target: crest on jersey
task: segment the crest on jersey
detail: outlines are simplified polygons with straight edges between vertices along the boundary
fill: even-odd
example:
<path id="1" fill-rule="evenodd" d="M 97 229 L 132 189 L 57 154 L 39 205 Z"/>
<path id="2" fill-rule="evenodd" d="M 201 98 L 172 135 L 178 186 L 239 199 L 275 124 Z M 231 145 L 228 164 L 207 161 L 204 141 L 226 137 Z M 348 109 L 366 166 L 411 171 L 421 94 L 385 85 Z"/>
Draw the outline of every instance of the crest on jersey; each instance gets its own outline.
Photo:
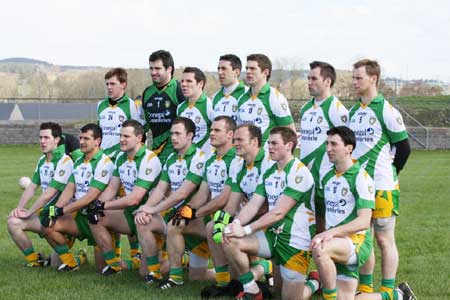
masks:
<path id="1" fill-rule="evenodd" d="M 285 182 L 283 181 L 281 181 L 280 186 L 283 190 L 285 186 Z"/>
<path id="2" fill-rule="evenodd" d="M 374 117 L 370 117 L 369 122 L 372 126 L 376 121 L 376 118 Z"/>
<path id="3" fill-rule="evenodd" d="M 237 105 L 233 105 L 232 107 L 232 111 L 235 112 L 237 111 L 238 107 Z"/>
<path id="4" fill-rule="evenodd" d="M 50 171 L 50 177 L 53 177 L 54 176 L 54 172 L 52 171 Z"/>
<path id="5" fill-rule="evenodd" d="M 322 123 L 323 119 L 322 115 L 321 117 L 320 115 L 317 119 L 317 123 L 319 124 Z"/>
<path id="6" fill-rule="evenodd" d="M 196 166 L 197 168 L 198 169 L 204 168 L 203 167 L 204 163 L 203 162 L 199 162 L 199 164 L 198 162 Z"/>
<path id="7" fill-rule="evenodd" d="M 225 170 L 222 170 L 221 172 L 221 176 L 224 177 L 225 177 L 226 173 Z"/>
<path id="8" fill-rule="evenodd" d="M 368 189 L 369 193 L 373 194 L 374 192 L 374 187 L 370 185 L 369 184 Z"/>
<path id="9" fill-rule="evenodd" d="M 150 168 L 146 168 L 145 173 L 147 175 L 149 175 L 152 171 L 152 169 Z"/>
<path id="10" fill-rule="evenodd" d="M 102 170 L 101 175 L 103 177 L 105 177 L 108 173 L 108 171 L 106 170 Z"/>
<path id="11" fill-rule="evenodd" d="M 170 102 L 171 101 L 167 100 L 165 102 L 165 108 L 167 108 L 167 110 L 170 106 Z"/>
<path id="12" fill-rule="evenodd" d="M 91 177 L 91 172 L 89 171 L 86 172 L 86 177 L 89 178 Z"/>
<path id="13" fill-rule="evenodd" d="M 198 115 L 195 119 L 195 123 L 200 123 L 201 119 L 200 115 L 199 117 Z"/>
<path id="14" fill-rule="evenodd" d="M 298 184 L 302 182 L 303 178 L 303 177 L 299 175 L 300 176 L 296 176 L 295 178 L 295 182 Z"/>
<path id="15" fill-rule="evenodd" d="M 65 174 L 65 170 L 60 170 L 59 173 L 60 178 L 61 177 Z"/>
<path id="16" fill-rule="evenodd" d="M 187 169 L 185 168 L 183 168 L 182 171 L 183 176 L 186 176 L 187 173 Z"/>
<path id="17" fill-rule="evenodd" d="M 348 192 L 348 189 L 344 187 L 343 189 L 342 187 L 341 194 L 344 198 L 347 194 Z"/>
<path id="18" fill-rule="evenodd" d="M 133 176 L 136 177 L 137 175 L 137 171 L 135 170 L 133 170 Z"/>
<path id="19" fill-rule="evenodd" d="M 347 116 L 341 116 L 341 120 L 343 123 L 347 123 Z"/>
<path id="20" fill-rule="evenodd" d="M 287 104 L 286 103 L 282 103 L 281 105 L 282 109 L 286 111 L 287 109 Z"/>
<path id="21" fill-rule="evenodd" d="M 401 117 L 400 116 L 396 118 L 397 123 L 400 125 L 404 124 L 403 123 L 403 121 Z"/>
<path id="22" fill-rule="evenodd" d="M 263 109 L 264 108 L 260 107 L 257 109 L 257 114 L 260 115 L 262 113 Z"/>
<path id="23" fill-rule="evenodd" d="M 124 116 L 119 116 L 119 120 L 120 122 L 124 122 L 125 118 Z"/>

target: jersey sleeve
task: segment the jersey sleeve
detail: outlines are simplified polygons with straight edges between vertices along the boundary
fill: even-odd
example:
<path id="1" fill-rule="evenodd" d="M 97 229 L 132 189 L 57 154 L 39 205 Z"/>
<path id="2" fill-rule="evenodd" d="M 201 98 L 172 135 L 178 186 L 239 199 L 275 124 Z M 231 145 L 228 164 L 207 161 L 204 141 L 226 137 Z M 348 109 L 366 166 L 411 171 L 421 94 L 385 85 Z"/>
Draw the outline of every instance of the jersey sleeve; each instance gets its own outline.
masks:
<path id="1" fill-rule="evenodd" d="M 242 168 L 244 160 L 240 157 L 239 156 L 235 156 L 230 163 L 229 169 L 228 172 L 228 177 L 225 182 L 225 184 L 230 186 L 231 188 L 232 186 L 233 178 L 237 178 L 236 177 L 238 173 Z"/>
<path id="2" fill-rule="evenodd" d="M 188 174 L 186 176 L 186 180 L 188 180 L 192 182 L 198 186 L 201 182 L 204 174 L 205 166 L 206 154 L 202 151 L 200 150 L 196 152 L 196 153 L 193 157 L 190 163 Z"/>
<path id="3" fill-rule="evenodd" d="M 285 126 L 294 123 L 290 110 L 287 99 L 277 90 L 271 88 L 269 99 L 269 104 L 271 109 L 274 116 L 275 123 L 280 126 Z"/>
<path id="4" fill-rule="evenodd" d="M 214 121 L 214 117 L 213 102 L 211 99 L 212 98 L 207 97 L 206 103 L 206 107 L 208 119 L 212 122 Z"/>
<path id="5" fill-rule="evenodd" d="M 49 187 L 51 187 L 58 190 L 59 191 L 63 191 L 66 185 L 73 170 L 73 162 L 72 160 L 69 156 L 65 155 L 58 161 L 52 180 L 50 182 Z"/>
<path id="6" fill-rule="evenodd" d="M 135 182 L 135 186 L 138 186 L 148 190 L 150 189 L 160 174 L 161 172 L 161 163 L 157 155 L 153 152 L 148 152 L 142 160 L 139 167 L 138 174 L 137 178 Z"/>
<path id="7" fill-rule="evenodd" d="M 168 170 L 169 162 L 171 161 L 172 157 L 175 154 L 171 153 L 164 164 L 162 168 L 160 178 L 159 180 L 162 181 L 169 183 L 170 183 L 170 179 L 168 174 Z"/>
<path id="8" fill-rule="evenodd" d="M 131 119 L 138 121 L 139 123 L 145 127 L 146 126 L 146 122 L 144 113 L 143 108 L 141 105 L 136 104 L 136 102 L 132 100 L 131 102 L 130 100 L 130 105 Z"/>
<path id="9" fill-rule="evenodd" d="M 202 181 L 208 182 L 207 179 L 207 173 L 208 167 L 215 159 L 215 155 L 211 155 L 206 161 L 205 166 L 205 168 L 203 172 Z"/>
<path id="10" fill-rule="evenodd" d="M 114 165 L 113 173 L 112 176 L 116 177 L 120 177 L 119 168 L 119 167 L 122 163 L 123 159 L 122 157 L 126 154 L 124 152 L 120 152 L 116 158 Z"/>
<path id="11" fill-rule="evenodd" d="M 39 160 L 37 164 L 31 180 L 34 184 L 39 185 L 37 186 L 41 185 L 40 174 L 39 169 L 42 164 L 42 159 L 43 161 L 44 157 L 43 155 Z"/>
<path id="12" fill-rule="evenodd" d="M 91 180 L 89 187 L 94 187 L 102 191 L 105 189 L 111 178 L 113 173 L 114 167 L 114 165 L 109 157 L 105 156 L 104 155 L 98 163 L 95 169 L 93 178 Z"/>
<path id="13" fill-rule="evenodd" d="M 347 124 L 349 117 L 349 113 L 347 109 L 342 103 L 342 102 L 337 99 L 335 99 L 331 105 L 329 109 L 329 116 L 330 120 L 334 127 L 340 126 L 344 126 Z"/>
<path id="14" fill-rule="evenodd" d="M 383 110 L 383 117 L 384 121 L 390 141 L 393 144 L 408 138 L 408 135 L 401 115 L 397 109 L 393 107 L 390 103 L 386 101 Z"/>
<path id="15" fill-rule="evenodd" d="M 242 167 L 240 170 L 236 172 L 235 177 L 234 175 L 231 179 L 231 191 L 233 192 L 242 193 L 242 190 L 240 185 L 240 181 L 242 178 L 242 174 L 244 171 L 244 169 Z"/>
<path id="16" fill-rule="evenodd" d="M 314 186 L 314 181 L 312 176 L 307 167 L 303 163 L 299 162 L 292 166 L 290 171 L 287 176 L 287 182 L 286 187 L 283 194 L 295 200 L 295 201 L 307 203 L 310 199 L 309 200 L 310 193 L 309 193 Z"/>
<path id="17" fill-rule="evenodd" d="M 362 209 L 366 208 L 375 209 L 375 191 L 374 184 L 372 179 L 366 171 L 362 169 L 358 174 L 356 180 L 355 188 L 358 196 L 356 200 L 356 209 Z"/>

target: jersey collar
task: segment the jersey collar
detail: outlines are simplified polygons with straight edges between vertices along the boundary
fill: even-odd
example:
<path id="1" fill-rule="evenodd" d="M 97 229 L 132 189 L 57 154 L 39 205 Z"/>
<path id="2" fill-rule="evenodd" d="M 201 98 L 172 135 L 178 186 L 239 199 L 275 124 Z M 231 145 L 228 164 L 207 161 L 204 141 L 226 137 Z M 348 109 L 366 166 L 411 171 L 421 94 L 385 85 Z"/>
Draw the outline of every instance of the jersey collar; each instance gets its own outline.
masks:
<path id="1" fill-rule="evenodd" d="M 59 160 L 65 153 L 65 145 L 63 144 L 56 147 L 56 148 L 52 150 L 52 161 L 54 162 Z"/>
<path id="2" fill-rule="evenodd" d="M 93 156 L 91 160 L 87 161 L 85 157 L 87 155 L 83 154 L 82 158 L 84 162 L 91 162 L 99 160 L 102 156 L 103 155 L 103 151 L 102 149 L 98 149 L 100 150 Z"/>
<path id="3" fill-rule="evenodd" d="M 359 100 L 360 104 L 362 107 L 366 107 L 372 104 L 376 104 L 380 103 L 384 101 L 384 97 L 380 92 L 375 98 L 371 100 L 369 104 L 366 104 L 368 105 L 362 103 L 362 99 L 360 98 Z"/>
<path id="4" fill-rule="evenodd" d="M 333 166 L 334 172 L 337 177 L 343 176 L 345 174 L 351 175 L 355 174 L 359 171 L 360 167 L 360 165 L 358 161 L 354 161 L 353 165 L 348 169 L 344 172 L 339 173 L 336 169 L 334 165 Z"/>
<path id="5" fill-rule="evenodd" d="M 233 147 L 229 150 L 222 156 L 221 157 L 217 156 L 217 151 L 215 155 L 216 156 L 216 160 L 221 160 L 227 157 L 234 157 L 235 155 L 236 150 L 235 147 Z"/>
<path id="6" fill-rule="evenodd" d="M 256 97 L 257 98 L 261 99 L 264 95 L 270 92 L 270 84 L 268 83 L 266 83 L 261 89 Z M 254 97 L 252 93 L 252 90 L 250 87 L 249 91 L 248 91 L 251 97 L 251 98 L 255 98 Z"/>
<path id="7" fill-rule="evenodd" d="M 141 146 L 141 147 L 136 153 L 133 159 L 134 161 L 137 158 L 139 158 L 143 156 L 145 154 L 146 150 L 145 144 Z"/>
<path id="8" fill-rule="evenodd" d="M 322 106 L 326 103 L 331 102 L 334 97 L 335 96 L 331 95 L 323 101 L 321 103 L 319 106 L 321 107 Z M 316 108 L 317 106 L 315 103 L 316 99 L 314 98 L 311 100 L 314 107 Z"/>
<path id="9" fill-rule="evenodd" d="M 182 156 L 180 156 L 176 157 L 180 160 L 181 160 L 186 157 L 188 157 L 194 153 L 195 153 L 197 148 L 193 143 L 186 151 L 184 155 Z"/>
<path id="10" fill-rule="evenodd" d="M 189 101 L 189 99 L 186 99 L 186 101 L 189 107 L 194 107 L 197 103 L 201 104 L 200 103 L 206 102 L 207 98 L 207 95 L 204 93 L 202 93 L 200 97 L 193 103 L 191 104 Z"/>

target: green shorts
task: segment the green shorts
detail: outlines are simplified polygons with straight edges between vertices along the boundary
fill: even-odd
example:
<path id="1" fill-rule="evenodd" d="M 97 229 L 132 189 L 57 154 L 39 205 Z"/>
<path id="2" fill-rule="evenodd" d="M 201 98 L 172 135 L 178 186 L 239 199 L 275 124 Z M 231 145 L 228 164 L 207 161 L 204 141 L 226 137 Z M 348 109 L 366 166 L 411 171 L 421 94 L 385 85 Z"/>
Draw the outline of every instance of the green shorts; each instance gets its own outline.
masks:
<path id="1" fill-rule="evenodd" d="M 359 277 L 359 268 L 366 263 L 370 256 L 372 251 L 372 235 L 369 230 L 365 235 L 363 234 L 351 234 L 350 238 L 354 246 L 357 257 L 357 263 L 353 265 L 348 265 L 340 264 L 336 263 L 337 274 L 358 279 Z"/>
<path id="2" fill-rule="evenodd" d="M 129 207 L 124 210 L 124 215 L 128 224 L 130 231 L 133 236 L 136 236 L 137 234 L 136 226 L 133 213 L 137 208 L 136 206 L 132 206 L 134 207 Z"/>
<path id="3" fill-rule="evenodd" d="M 88 245 L 93 246 L 97 245 L 90 229 L 89 222 L 87 216 L 78 211 L 75 216 L 74 219 L 76 223 L 78 230 L 79 233 L 77 237 L 80 241 L 87 239 L 88 241 Z"/>

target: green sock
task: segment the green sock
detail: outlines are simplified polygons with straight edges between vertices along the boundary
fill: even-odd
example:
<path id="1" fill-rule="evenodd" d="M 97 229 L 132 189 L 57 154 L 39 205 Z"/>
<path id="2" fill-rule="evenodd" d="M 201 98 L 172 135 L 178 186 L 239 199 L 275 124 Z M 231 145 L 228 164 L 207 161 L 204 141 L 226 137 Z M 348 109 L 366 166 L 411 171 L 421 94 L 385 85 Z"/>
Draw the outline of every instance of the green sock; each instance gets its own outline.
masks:
<path id="1" fill-rule="evenodd" d="M 312 292 L 312 294 L 313 294 L 318 291 L 320 284 L 317 280 L 307 280 L 305 284 L 306 286 L 310 287 L 310 288 Z"/>
<path id="2" fill-rule="evenodd" d="M 322 295 L 324 300 L 333 300 L 337 299 L 337 288 L 331 289 L 324 289 L 326 288 L 322 289 Z"/>
<path id="3" fill-rule="evenodd" d="M 367 293 L 372 293 L 373 291 L 373 274 L 360 274 L 359 277 L 359 282 L 358 291 L 364 292 Z"/>
<path id="4" fill-rule="evenodd" d="M 225 265 L 221 266 L 215 267 L 215 273 L 216 285 L 219 286 L 227 286 L 231 279 L 231 274 L 230 276 L 228 265 Z"/>
<path id="5" fill-rule="evenodd" d="M 104 252 L 103 255 L 105 261 L 112 269 L 116 270 L 120 270 L 120 265 L 119 263 L 120 261 L 116 254 L 114 250 L 110 250 L 112 251 Z"/>
<path id="6" fill-rule="evenodd" d="M 175 282 L 180 284 L 183 283 L 183 269 L 181 268 L 170 268 L 170 273 L 169 277 Z"/>
<path id="7" fill-rule="evenodd" d="M 244 285 L 254 280 L 253 275 L 252 271 L 248 272 L 239 276 L 239 281 Z"/>
<path id="8" fill-rule="evenodd" d="M 135 241 L 137 242 L 132 242 L 128 243 L 130 244 L 130 256 L 133 257 L 139 254 L 140 253 L 139 248 L 139 242 Z"/>
<path id="9" fill-rule="evenodd" d="M 26 260 L 30 263 L 36 263 L 39 257 L 37 253 L 35 251 L 33 247 L 32 247 L 30 248 L 29 248 L 22 250 L 23 255 L 24 255 Z"/>
<path id="10" fill-rule="evenodd" d="M 394 297 L 395 277 L 394 279 L 387 279 L 383 278 L 381 284 L 380 290 L 381 294 L 383 300 L 392 300 L 396 297 Z"/>
<path id="11" fill-rule="evenodd" d="M 265 259 L 263 259 L 250 263 L 250 266 L 253 267 L 259 265 L 261 265 L 263 267 L 264 273 L 265 275 L 271 273 L 271 265 L 270 267 L 271 262 L 270 261 Z"/>
<path id="12" fill-rule="evenodd" d="M 150 274 L 151 272 L 155 278 L 160 279 L 162 278 L 160 268 L 160 263 L 158 257 L 159 256 L 150 256 L 146 257 L 147 270 Z"/>

